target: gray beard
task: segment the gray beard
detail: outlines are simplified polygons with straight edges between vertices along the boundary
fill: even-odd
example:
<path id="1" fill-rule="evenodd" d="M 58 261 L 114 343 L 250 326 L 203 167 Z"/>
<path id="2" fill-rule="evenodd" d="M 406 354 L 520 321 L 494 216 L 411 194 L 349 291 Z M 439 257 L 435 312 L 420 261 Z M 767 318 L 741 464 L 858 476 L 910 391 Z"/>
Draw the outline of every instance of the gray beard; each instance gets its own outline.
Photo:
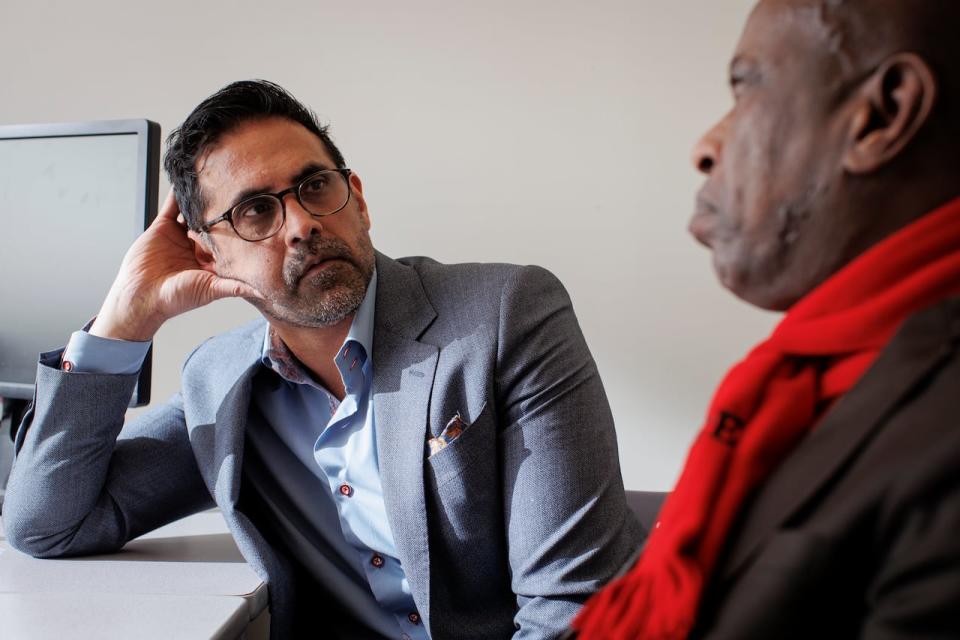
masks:
<path id="1" fill-rule="evenodd" d="M 326 270 L 303 279 L 301 286 L 307 288 L 307 295 L 302 294 L 299 290 L 292 294 L 268 297 L 268 308 L 260 309 L 272 317 L 297 326 L 316 328 L 336 325 L 356 311 L 363 301 L 370 278 L 352 265 L 337 265 L 335 269 Z"/>
<path id="2" fill-rule="evenodd" d="M 306 241 L 300 251 L 285 263 L 282 276 L 286 287 L 270 296 L 264 301 L 255 301 L 255 306 L 268 317 L 301 327 L 318 328 L 336 325 L 354 313 L 362 303 L 375 266 L 374 250 L 367 237 L 360 248 L 364 255 L 354 255 L 346 244 L 337 238 L 315 236 Z M 343 261 L 316 273 L 305 275 L 307 265 L 319 258 L 339 258 Z"/>

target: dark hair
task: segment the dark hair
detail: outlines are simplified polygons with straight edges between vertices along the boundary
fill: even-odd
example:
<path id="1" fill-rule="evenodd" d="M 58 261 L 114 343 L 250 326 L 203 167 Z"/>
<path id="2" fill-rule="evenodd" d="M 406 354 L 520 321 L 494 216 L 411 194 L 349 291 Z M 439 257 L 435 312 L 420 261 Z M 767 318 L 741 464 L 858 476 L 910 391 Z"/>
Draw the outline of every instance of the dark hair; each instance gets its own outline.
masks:
<path id="1" fill-rule="evenodd" d="M 229 84 L 204 100 L 190 113 L 180 127 L 173 130 L 167 139 L 167 148 L 164 159 L 164 166 L 182 214 L 189 227 L 195 229 L 203 222 L 201 217 L 206 204 L 199 185 L 196 160 L 224 134 L 246 121 L 272 117 L 287 118 L 302 125 L 320 139 L 338 168 L 345 168 L 344 158 L 328 135 L 328 127 L 320 125 L 315 114 L 279 85 L 265 80 L 245 80 Z"/>

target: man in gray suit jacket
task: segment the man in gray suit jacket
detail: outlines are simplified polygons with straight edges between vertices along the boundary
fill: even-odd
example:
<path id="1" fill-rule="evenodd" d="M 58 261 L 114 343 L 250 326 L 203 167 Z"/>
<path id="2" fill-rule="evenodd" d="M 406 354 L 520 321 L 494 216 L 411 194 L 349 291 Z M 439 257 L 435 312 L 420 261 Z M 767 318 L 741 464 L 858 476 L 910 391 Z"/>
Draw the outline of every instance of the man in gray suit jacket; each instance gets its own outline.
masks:
<path id="1" fill-rule="evenodd" d="M 65 350 L 41 355 L 35 402 L 21 428 L 3 516 L 13 546 L 42 558 L 116 550 L 133 537 L 216 503 L 246 558 L 269 584 L 273 637 L 424 638 L 549 638 L 563 629 L 586 598 L 613 575 L 642 537 L 625 504 L 612 420 L 600 379 L 562 285 L 542 268 L 505 265 L 442 265 L 424 258 L 393 260 L 373 250 L 362 185 L 312 114 L 275 84 L 257 81 L 232 84 L 201 103 L 171 137 L 165 164 L 175 189 L 156 220 L 130 250 L 99 315 L 86 332 L 75 333 Z M 227 296 L 243 296 L 266 318 L 203 343 L 183 368 L 181 394 L 126 425 L 123 415 L 144 353 L 157 329 L 170 317 Z"/>

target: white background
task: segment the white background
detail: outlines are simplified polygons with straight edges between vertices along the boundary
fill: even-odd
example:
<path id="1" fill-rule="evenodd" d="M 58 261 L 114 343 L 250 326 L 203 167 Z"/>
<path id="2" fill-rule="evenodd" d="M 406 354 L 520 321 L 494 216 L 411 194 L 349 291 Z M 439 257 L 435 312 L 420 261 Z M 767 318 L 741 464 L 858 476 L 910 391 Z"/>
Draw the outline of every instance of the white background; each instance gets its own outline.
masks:
<path id="1" fill-rule="evenodd" d="M 687 235 L 686 226 L 700 178 L 689 164 L 690 148 L 701 132 L 730 106 L 725 69 L 753 0 L 626 0 L 470 3 L 447 0 L 274 2 L 171 0 L 159 4 L 116 0 L 77 2 L 3 0 L 0 10 L 0 120 L 1 124 L 145 117 L 160 122 L 165 136 L 202 99 L 229 81 L 260 76 L 280 83 L 317 111 L 363 183 L 373 219 L 374 244 L 390 256 L 429 255 L 443 261 L 503 261 L 540 264 L 554 271 L 566 284 L 603 377 L 617 423 L 624 478 L 629 489 L 668 489 L 675 479 L 713 389 L 726 369 L 768 331 L 775 319 L 734 299 L 715 282 L 708 254 Z M 254 316 L 242 301 L 222 302 L 169 322 L 156 337 L 154 401 L 162 401 L 177 389 L 182 358 L 202 339 Z"/>

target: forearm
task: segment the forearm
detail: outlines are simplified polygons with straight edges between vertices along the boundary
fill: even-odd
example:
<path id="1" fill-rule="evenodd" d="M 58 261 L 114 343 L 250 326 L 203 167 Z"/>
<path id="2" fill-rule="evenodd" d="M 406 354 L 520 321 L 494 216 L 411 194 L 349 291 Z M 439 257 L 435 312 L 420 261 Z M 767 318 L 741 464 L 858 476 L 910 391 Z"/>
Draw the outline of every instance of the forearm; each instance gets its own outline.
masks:
<path id="1" fill-rule="evenodd" d="M 9 481 L 4 513 L 6 533 L 12 544 L 35 555 L 57 555 L 84 551 L 73 548 L 83 540 L 75 541 L 77 530 L 89 515 L 101 509 L 108 512 L 110 504 L 100 501 L 112 453 L 136 379 L 136 374 L 120 375 L 66 373 L 59 369 L 59 353 L 47 354 L 38 367 L 36 400 L 18 434 L 17 453 Z M 123 533 L 107 526 L 107 546 L 120 546 Z"/>
<path id="2" fill-rule="evenodd" d="M 211 502 L 195 467 L 178 401 L 153 410 L 124 428 L 124 416 L 137 374 L 120 375 L 62 372 L 57 366 L 60 354 L 52 354 L 38 369 L 36 403 L 18 434 L 18 451 L 10 479 L 3 513 L 7 537 L 15 547 L 30 554 L 44 557 L 113 551 L 134 537 L 174 519 L 203 508 Z"/>
<path id="3" fill-rule="evenodd" d="M 145 531 L 211 503 L 193 456 L 179 398 L 124 427 L 124 417 L 137 373 L 94 369 L 86 372 L 72 361 L 61 370 L 58 353 L 52 355 L 39 366 L 35 404 L 18 436 L 17 454 L 6 494 L 3 515 L 8 539 L 17 547 L 37 555 L 59 555 L 108 550 Z M 89 329 L 91 338 L 147 343 L 166 320 L 224 297 L 259 298 L 259 292 L 242 282 L 218 277 L 211 263 L 198 263 L 196 239 L 178 219 L 178 207 L 171 191 L 153 223 L 130 247 L 97 317 Z"/>

